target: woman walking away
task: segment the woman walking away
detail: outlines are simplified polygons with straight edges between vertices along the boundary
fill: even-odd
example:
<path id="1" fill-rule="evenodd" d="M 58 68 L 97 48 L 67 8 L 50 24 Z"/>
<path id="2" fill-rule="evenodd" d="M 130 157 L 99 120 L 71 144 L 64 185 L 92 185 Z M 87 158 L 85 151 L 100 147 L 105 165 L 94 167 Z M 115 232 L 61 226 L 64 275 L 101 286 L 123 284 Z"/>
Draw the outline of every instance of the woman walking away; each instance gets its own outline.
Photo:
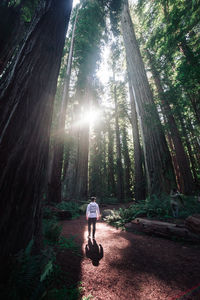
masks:
<path id="1" fill-rule="evenodd" d="M 95 239 L 96 221 L 99 220 L 100 214 L 100 212 L 98 204 L 96 202 L 96 197 L 91 197 L 91 202 L 88 204 L 86 212 L 86 218 L 88 221 L 88 238 L 90 238 L 91 232 L 91 223 L 93 226 L 93 239 Z"/>

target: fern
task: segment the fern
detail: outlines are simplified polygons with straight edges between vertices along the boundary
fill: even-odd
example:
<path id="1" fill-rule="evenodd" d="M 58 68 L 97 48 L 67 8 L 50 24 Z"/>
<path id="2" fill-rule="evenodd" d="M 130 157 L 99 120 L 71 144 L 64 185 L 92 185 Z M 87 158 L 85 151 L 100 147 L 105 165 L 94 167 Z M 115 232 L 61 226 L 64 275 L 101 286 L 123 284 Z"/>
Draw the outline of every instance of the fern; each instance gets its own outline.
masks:
<path id="1" fill-rule="evenodd" d="M 72 251 L 74 253 L 78 255 L 82 255 L 80 253 L 80 248 L 76 243 L 73 236 L 69 236 L 71 237 L 69 238 L 68 239 L 62 236 L 61 237 L 59 240 L 58 245 L 59 249 L 63 250 L 68 249 Z"/>
<path id="2" fill-rule="evenodd" d="M 47 244 L 56 244 L 54 243 L 58 242 L 60 234 L 62 229 L 60 225 L 59 225 L 57 221 L 51 219 L 43 220 L 43 234 Z"/>

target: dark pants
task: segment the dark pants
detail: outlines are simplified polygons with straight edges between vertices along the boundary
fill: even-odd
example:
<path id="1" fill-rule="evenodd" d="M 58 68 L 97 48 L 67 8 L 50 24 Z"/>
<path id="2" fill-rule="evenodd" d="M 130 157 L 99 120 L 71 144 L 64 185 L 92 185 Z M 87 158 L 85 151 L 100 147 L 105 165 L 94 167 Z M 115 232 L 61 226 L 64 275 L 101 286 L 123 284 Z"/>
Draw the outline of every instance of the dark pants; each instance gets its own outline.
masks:
<path id="1" fill-rule="evenodd" d="M 93 238 L 95 236 L 96 224 L 96 222 L 97 218 L 88 218 L 88 235 L 92 234 L 91 233 L 91 223 L 93 226 Z"/>

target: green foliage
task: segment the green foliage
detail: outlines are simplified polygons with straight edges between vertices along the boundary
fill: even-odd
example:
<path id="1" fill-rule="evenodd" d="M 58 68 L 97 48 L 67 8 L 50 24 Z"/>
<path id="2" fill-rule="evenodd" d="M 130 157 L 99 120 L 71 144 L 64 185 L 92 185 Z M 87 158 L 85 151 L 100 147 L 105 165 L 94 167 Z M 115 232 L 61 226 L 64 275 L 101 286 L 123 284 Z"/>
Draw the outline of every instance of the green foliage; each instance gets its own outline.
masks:
<path id="1" fill-rule="evenodd" d="M 85 214 L 86 213 L 87 205 L 89 204 L 89 200 L 87 203 L 85 203 L 80 206 L 79 205 L 79 210 L 81 214 Z"/>
<path id="2" fill-rule="evenodd" d="M 44 218 L 43 223 L 43 233 L 45 240 L 47 244 L 54 244 L 59 241 L 59 239 L 62 227 L 61 229 L 61 227 L 55 219 L 49 219 L 45 220 Z"/>
<path id="3" fill-rule="evenodd" d="M 180 218 L 187 218 L 189 215 L 198 214 L 200 213 L 200 204 L 197 200 L 197 197 L 193 196 L 182 196 L 184 203 L 184 207 L 180 209 L 180 210 L 179 214 Z"/>
<path id="4" fill-rule="evenodd" d="M 105 221 L 112 225 L 116 227 L 123 227 L 125 224 L 138 217 L 145 217 L 150 219 L 152 218 L 156 219 L 165 220 L 173 219 L 170 203 L 170 197 L 166 195 L 162 195 L 159 199 L 157 196 L 153 195 L 154 196 L 149 197 L 145 200 L 138 203 L 132 205 L 128 208 L 124 209 L 120 208 L 119 210 L 113 210 L 112 215 L 105 217 Z M 196 196 L 183 196 L 184 203 L 184 207 L 180 207 L 179 212 L 179 218 L 183 219 L 193 214 L 200 213 L 200 205 L 197 200 Z"/>
<path id="5" fill-rule="evenodd" d="M 64 238 L 66 237 L 61 236 L 60 240 L 59 238 L 58 246 L 60 250 L 65 250 L 67 249 L 72 251 L 70 252 L 77 254 L 77 255 L 81 255 L 80 252 L 80 248 L 75 241 L 73 236 L 72 236 L 68 238 Z"/>
<path id="6" fill-rule="evenodd" d="M 60 289 L 57 289 L 55 288 L 49 291 L 48 292 L 44 299 L 45 300 L 56 300 L 54 299 L 63 300 L 77 300 L 79 298 L 80 294 L 80 293 L 82 289 L 81 287 L 74 287 L 68 288 L 64 287 Z"/>
<path id="7" fill-rule="evenodd" d="M 27 5 L 23 7 L 22 8 L 22 13 L 21 17 L 24 22 L 29 22 L 27 23 L 31 22 L 32 19 L 35 12 L 35 11 L 38 1 L 27 1 Z"/>
<path id="8" fill-rule="evenodd" d="M 72 219 L 75 219 L 80 216 L 80 212 L 78 203 L 74 202 L 68 202 L 64 201 L 56 205 L 56 207 L 62 210 L 66 210 L 70 212 L 71 212 L 72 216 Z"/>
<path id="9" fill-rule="evenodd" d="M 31 255 L 33 241 L 31 241 L 25 250 L 21 250 L 13 259 L 11 267 L 11 273 L 8 281 L 6 285 L 1 292 L 2 299 L 20 300 L 24 300 L 28 299 L 33 300 L 41 299 L 46 289 L 47 279 L 50 275 L 53 270 L 53 263 L 55 259 L 54 252 L 46 250 L 40 255 Z"/>
<path id="10" fill-rule="evenodd" d="M 123 226 L 123 222 L 122 218 L 120 214 L 120 210 L 116 211 L 118 210 L 113 210 L 111 215 L 108 216 L 103 219 L 109 224 L 114 226 L 118 228 Z"/>
<path id="11" fill-rule="evenodd" d="M 93 75 L 97 67 L 97 63 L 100 59 L 100 42 L 103 37 L 103 30 L 105 27 L 105 17 L 104 10 L 97 1 L 88 1 L 83 3 L 82 7 L 79 9 L 77 26 L 76 27 L 76 34 L 77 38 L 74 47 L 74 63 L 75 67 L 79 70 L 78 76 L 77 85 L 80 89 L 84 89 L 86 85 L 87 77 Z"/>
<path id="12" fill-rule="evenodd" d="M 28 300 L 26 299 L 34 300 L 45 299 L 43 300 L 60 299 L 65 299 L 74 300 L 79 298 L 82 287 L 75 287 L 77 286 L 67 287 L 63 286 L 63 284 L 67 279 L 67 275 L 55 262 L 55 254 L 51 248 L 45 250 L 42 254 L 38 255 L 32 255 L 31 252 L 32 244 L 32 240 L 25 250 L 20 251 L 16 256 L 14 261 L 12 263 L 12 269 L 9 281 L 5 287 L 0 291 L 1 293 L 2 299 L 19 300 Z M 68 240 L 66 239 L 63 247 L 63 240 L 59 246 L 70 250 L 74 249 L 77 254 L 77 247 L 72 238 Z M 59 289 L 53 288 L 56 284 L 61 287 Z"/>
<path id="13" fill-rule="evenodd" d="M 91 294 L 87 296 L 83 296 L 81 300 L 90 300 L 94 298 Z"/>
<path id="14" fill-rule="evenodd" d="M 106 198 L 102 198 L 101 201 L 102 204 L 111 204 L 109 205 L 119 204 L 119 200 L 115 197 L 104 197 Z"/>
<path id="15" fill-rule="evenodd" d="M 44 299 L 48 300 L 55 299 L 67 299 L 76 300 L 80 295 L 81 287 L 71 286 L 73 287 L 65 287 L 66 282 L 69 274 L 63 271 L 56 263 L 55 249 L 58 251 L 69 250 L 73 253 L 79 256 L 81 255 L 80 247 L 75 243 L 73 235 L 70 238 L 60 237 L 61 227 L 55 217 L 53 215 L 52 219 L 43 219 L 43 231 L 45 248 L 39 255 L 33 255 L 32 252 L 33 240 L 31 240 L 25 250 L 21 250 L 17 255 L 12 258 L 11 265 L 11 271 L 8 282 L 4 287 L 0 287 L 0 291 L 2 299 L 19 300 L 28 300 L 26 299 L 35 300 Z M 49 210 L 46 211 L 49 218 Z M 59 285 L 59 289 L 54 287 Z"/>
<path id="16" fill-rule="evenodd" d="M 56 214 L 57 213 L 50 208 L 51 207 L 45 206 L 43 208 L 43 218 L 46 219 L 54 219 L 56 221 L 57 219 Z"/>

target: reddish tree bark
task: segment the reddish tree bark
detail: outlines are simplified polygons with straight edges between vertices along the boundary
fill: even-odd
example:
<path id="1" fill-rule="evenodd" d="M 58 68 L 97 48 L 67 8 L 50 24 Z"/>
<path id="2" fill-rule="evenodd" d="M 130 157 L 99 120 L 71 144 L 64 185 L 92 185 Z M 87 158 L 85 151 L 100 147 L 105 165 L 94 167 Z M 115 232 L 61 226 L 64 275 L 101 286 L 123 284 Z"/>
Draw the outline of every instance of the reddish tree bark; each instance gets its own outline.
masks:
<path id="1" fill-rule="evenodd" d="M 191 171 L 190 169 L 189 160 L 186 153 L 185 152 L 181 138 L 174 117 L 172 113 L 171 108 L 164 94 L 164 92 L 160 78 L 158 73 L 155 67 L 155 64 L 151 55 L 149 51 L 147 49 L 147 54 L 151 69 L 155 83 L 161 103 L 163 109 L 163 113 L 165 114 L 173 142 L 176 155 L 176 160 L 178 164 L 178 168 L 181 176 L 180 187 L 181 192 L 186 194 L 190 194 L 194 187 L 194 184 Z"/>
<path id="2" fill-rule="evenodd" d="M 136 38 L 130 14 L 127 0 L 125 0 L 122 9 L 121 20 L 123 36 L 126 51 L 127 61 L 129 68 L 129 73 L 135 102 L 140 125 L 143 144 L 145 164 L 148 192 L 150 195 L 154 194 L 158 195 L 162 193 L 168 193 L 175 184 L 174 172 L 169 151 L 156 108 L 153 100 L 153 96 L 149 85 L 143 62 Z"/>
<path id="3" fill-rule="evenodd" d="M 49 140 L 49 136 L 52 114 L 54 97 L 64 43 L 72 5 L 72 1 L 60 0 L 46 0 L 47 9 L 46 12 L 35 25 L 31 27 L 24 44 L 18 56 L 12 71 L 7 78 L 6 83 L 1 90 L 0 97 L 0 165 L 2 171 L 0 175 L 0 239 L 1 247 L 0 252 L 1 268 L 10 254 L 14 254 L 21 249 L 26 247 L 29 241 L 36 238 L 39 233 L 39 223 L 41 212 L 42 193 L 46 180 Z"/>
<path id="4" fill-rule="evenodd" d="M 113 130 L 111 129 L 110 118 L 107 122 L 108 136 L 108 189 L 111 195 L 116 195 L 116 187 L 114 175 L 114 153 L 113 149 L 114 145 L 114 139 Z"/>
<path id="5" fill-rule="evenodd" d="M 135 104 L 134 98 L 132 90 L 130 80 L 129 83 L 129 90 L 131 109 L 131 121 L 133 138 L 134 150 L 134 194 L 136 201 L 145 199 L 145 179 L 143 167 L 142 158 L 142 149 L 141 149 L 139 133 L 138 122 L 137 114 Z"/>
<path id="6" fill-rule="evenodd" d="M 119 120 L 118 104 L 117 99 L 117 94 L 115 82 L 115 76 L 113 76 L 114 84 L 114 93 L 113 98 L 114 96 L 115 110 L 115 123 L 116 141 L 117 165 L 117 171 L 116 169 L 117 175 L 117 197 L 119 200 L 123 200 L 124 196 L 124 189 L 123 170 L 122 164 L 121 145 L 120 137 Z"/>
<path id="7" fill-rule="evenodd" d="M 65 128 L 66 114 L 67 107 L 69 95 L 69 89 L 71 73 L 72 61 L 75 36 L 76 22 L 77 22 L 78 10 L 77 12 L 73 27 L 70 47 L 68 56 L 66 73 L 64 82 L 60 112 L 58 118 L 58 126 L 54 140 L 53 153 L 52 169 L 50 181 L 48 187 L 48 201 L 51 202 L 58 202 L 58 203 L 62 201 L 62 171 L 64 156 L 63 158 L 64 150 L 64 145 L 66 138 Z"/>
<path id="8" fill-rule="evenodd" d="M 131 168 L 131 162 L 129 152 L 127 137 L 127 133 L 125 125 L 122 129 L 122 152 L 124 159 L 124 193 L 126 198 L 130 198 L 132 197 L 132 193 L 131 189 L 133 182 L 132 183 Z"/>

